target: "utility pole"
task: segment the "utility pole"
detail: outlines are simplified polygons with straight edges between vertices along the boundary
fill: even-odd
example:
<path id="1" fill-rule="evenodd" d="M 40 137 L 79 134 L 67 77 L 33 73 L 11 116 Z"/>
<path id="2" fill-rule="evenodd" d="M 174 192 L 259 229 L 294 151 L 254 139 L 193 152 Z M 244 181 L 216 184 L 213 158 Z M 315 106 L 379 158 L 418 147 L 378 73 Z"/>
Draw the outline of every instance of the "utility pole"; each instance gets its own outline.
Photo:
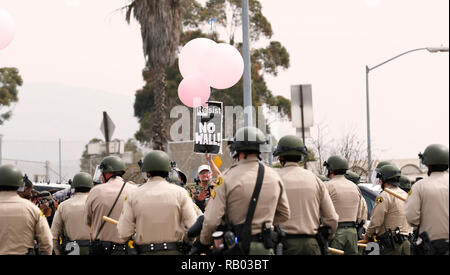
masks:
<path id="1" fill-rule="evenodd" d="M 249 27 L 249 7 L 248 0 L 242 0 L 242 12 L 243 42 L 243 46 L 244 68 L 244 101 L 243 99 L 244 105 L 244 126 L 248 127 L 249 126 L 253 126 L 252 98 L 251 77 L 251 67 L 250 50 Z"/>

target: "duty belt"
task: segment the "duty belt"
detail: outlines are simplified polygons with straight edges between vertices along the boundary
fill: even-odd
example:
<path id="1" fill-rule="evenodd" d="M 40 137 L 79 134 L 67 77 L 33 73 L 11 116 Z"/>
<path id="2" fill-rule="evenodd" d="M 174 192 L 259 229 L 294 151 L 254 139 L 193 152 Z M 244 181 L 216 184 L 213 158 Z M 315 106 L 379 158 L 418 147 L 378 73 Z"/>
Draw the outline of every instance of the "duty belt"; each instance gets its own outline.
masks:
<path id="1" fill-rule="evenodd" d="M 399 234 L 401 235 L 395 235 L 393 236 L 399 238 L 403 241 L 409 240 L 409 236 L 407 235 Z"/>
<path id="2" fill-rule="evenodd" d="M 356 228 L 357 226 L 356 222 L 339 222 L 338 224 L 338 228 Z"/>
<path id="3" fill-rule="evenodd" d="M 114 251 L 121 250 L 125 251 L 127 247 L 127 245 L 125 244 L 120 244 L 111 242 L 107 242 L 101 241 L 100 243 L 102 247 L 105 251 L 108 250 Z"/>
<path id="4" fill-rule="evenodd" d="M 180 250 L 182 245 L 182 243 L 176 242 L 167 242 L 163 243 L 154 243 L 143 245 L 136 245 L 136 247 L 138 251 L 139 254 L 144 253 L 161 251 L 174 250 Z"/>
<path id="5" fill-rule="evenodd" d="M 82 247 L 86 247 L 90 245 L 90 240 L 76 240 L 72 241 L 68 241 L 71 242 L 75 242 L 79 245 L 78 246 Z"/>

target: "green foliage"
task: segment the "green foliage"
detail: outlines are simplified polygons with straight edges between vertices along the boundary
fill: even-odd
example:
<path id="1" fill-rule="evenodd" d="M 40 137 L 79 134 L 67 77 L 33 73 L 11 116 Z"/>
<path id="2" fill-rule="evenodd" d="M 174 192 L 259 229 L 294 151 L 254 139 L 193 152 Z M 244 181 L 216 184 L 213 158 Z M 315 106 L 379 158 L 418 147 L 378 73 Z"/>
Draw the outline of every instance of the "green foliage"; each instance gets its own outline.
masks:
<path id="1" fill-rule="evenodd" d="M 265 105 L 278 106 L 282 117 L 291 118 L 291 101 L 281 96 L 274 96 L 267 86 L 264 75 L 268 74 L 276 77 L 280 69 L 286 69 L 290 67 L 290 59 L 289 54 L 285 47 L 278 41 L 270 41 L 268 47 L 251 49 L 252 75 L 252 101 L 255 108 Z M 155 117 L 155 108 L 159 103 L 154 101 L 154 85 L 149 70 L 143 69 L 143 78 L 146 82 L 145 86 L 135 93 L 136 98 L 134 106 L 135 114 L 140 123 L 140 128 L 134 137 L 141 142 L 146 143 L 152 140 L 152 127 Z M 211 14 L 210 0 L 204 6 L 194 0 L 185 0 L 183 6 L 183 31 L 180 37 L 180 48 L 192 39 L 203 37 L 211 38 L 212 34 L 208 35 L 210 27 L 209 22 Z M 230 36 L 223 40 L 216 31 L 214 37 L 218 43 L 225 42 L 233 45 L 242 52 L 242 43 L 236 44 L 234 35 L 242 25 L 241 0 L 217 0 L 214 11 L 214 16 L 219 20 L 215 23 L 226 30 L 219 33 L 226 33 Z M 256 0 L 249 0 L 250 15 L 250 30 L 252 42 L 256 42 L 263 38 L 270 39 L 274 33 L 270 23 L 262 13 L 262 7 L 260 2 Z M 168 113 L 174 107 L 182 104 L 178 97 L 178 85 L 183 79 L 178 68 L 178 61 L 166 68 L 166 98 L 165 103 Z M 225 106 L 243 106 L 243 79 L 239 83 L 227 90 L 213 90 L 210 100 L 223 102 Z M 163 124 L 168 134 L 170 126 L 176 119 L 167 119 Z"/>
<path id="2" fill-rule="evenodd" d="M 0 125 L 4 124 L 4 122 L 8 120 L 12 115 L 12 111 L 7 107 L 10 107 L 12 103 L 16 103 L 18 100 L 18 86 L 22 86 L 23 82 L 22 77 L 21 77 L 17 68 L 0 68 Z M 2 110 L 2 109 L 6 108 L 6 111 Z"/>

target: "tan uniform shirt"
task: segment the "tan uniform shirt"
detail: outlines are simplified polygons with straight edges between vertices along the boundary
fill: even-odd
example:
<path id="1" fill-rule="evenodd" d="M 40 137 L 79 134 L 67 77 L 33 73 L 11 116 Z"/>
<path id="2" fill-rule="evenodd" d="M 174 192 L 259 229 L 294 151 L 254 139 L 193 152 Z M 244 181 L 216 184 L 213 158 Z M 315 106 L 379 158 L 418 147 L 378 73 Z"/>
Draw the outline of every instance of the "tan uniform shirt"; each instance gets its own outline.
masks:
<path id="1" fill-rule="evenodd" d="M 352 182 L 346 179 L 344 175 L 338 175 L 329 181 L 325 182 L 327 188 L 334 205 L 335 209 L 339 216 L 339 222 L 357 222 L 359 214 L 363 211 L 361 210 L 362 206 L 361 199 L 362 195 L 358 187 Z"/>
<path id="2" fill-rule="evenodd" d="M 396 228 L 399 227 L 402 235 L 407 235 L 412 233 L 412 228 L 408 224 L 405 216 L 404 209 L 405 202 L 401 200 L 386 192 L 381 192 L 378 196 L 376 200 L 375 205 L 372 211 L 372 215 L 370 221 L 366 234 L 369 238 L 375 234 L 380 237 L 383 234 L 390 228 L 394 234 Z M 401 196 L 406 198 L 407 193 L 400 188 L 393 186 L 388 187 L 388 189 Z"/>
<path id="3" fill-rule="evenodd" d="M 215 188 L 215 199 L 212 196 L 205 211 L 205 218 L 200 237 L 201 243 L 206 244 L 211 243 L 212 239 L 211 235 L 221 223 L 223 217 L 229 224 L 238 225 L 245 223 L 251 197 L 255 188 L 258 168 L 258 159 L 255 157 L 249 157 L 248 159 L 240 161 L 226 172 L 223 178 L 223 184 Z M 273 224 L 284 222 L 288 220 L 290 216 L 289 205 L 283 183 L 276 171 L 269 167 L 265 167 L 264 177 L 262 186 L 252 222 L 252 233 L 253 235 L 261 232 L 263 223 L 267 222 Z"/>
<path id="4" fill-rule="evenodd" d="M 52 235 L 47 220 L 44 216 L 39 208 L 29 201 L 21 198 L 15 190 L 10 192 L 0 192 L 0 255 L 8 254 L 10 255 L 27 254 L 29 248 L 34 249 L 34 239 L 38 240 L 40 254 L 51 255 L 53 247 L 52 244 Z"/>
<path id="5" fill-rule="evenodd" d="M 449 176 L 448 172 L 433 172 L 428 178 L 421 180 L 414 184 L 411 190 L 410 195 L 406 201 L 405 208 L 405 212 L 407 220 L 411 226 L 416 227 L 420 224 L 420 233 L 425 231 L 428 233 L 430 240 L 445 239 L 449 240 Z"/>
<path id="6" fill-rule="evenodd" d="M 90 240 L 90 227 L 84 223 L 84 211 L 88 193 L 75 193 L 71 198 L 63 202 L 59 205 L 58 209 L 55 214 L 52 225 L 51 230 L 53 237 L 53 245 L 56 255 L 59 255 L 59 241 L 58 237 L 62 235 L 66 236 L 69 240 L 73 241 L 78 240 Z"/>
<path id="7" fill-rule="evenodd" d="M 135 191 L 129 194 L 128 198 L 125 202 L 123 212 L 120 217 L 118 227 L 119 236 L 125 241 L 129 239 L 136 232 L 134 239 L 137 245 L 141 245 L 153 243 L 174 242 L 181 242 L 187 231 L 196 221 L 197 215 L 194 209 L 192 201 L 184 188 L 169 183 L 161 177 L 153 177 Z"/>
<path id="8" fill-rule="evenodd" d="M 287 163 L 283 168 L 278 171 L 284 184 L 289 203 L 291 218 L 286 222 L 280 224 L 280 227 L 288 234 L 297 234 L 316 235 L 320 224 L 320 216 L 323 224 L 331 227 L 333 233 L 336 231 L 339 217 L 335 210 L 329 194 L 323 182 L 311 172 L 300 167 L 295 163 Z"/>
<path id="9" fill-rule="evenodd" d="M 367 220 L 371 218 L 369 217 L 368 216 L 368 209 L 366 201 L 362 195 L 361 196 L 361 205 L 357 220 L 358 224 L 359 223 L 362 221 L 369 221 Z"/>
<path id="10" fill-rule="evenodd" d="M 117 177 L 114 179 L 110 179 L 107 183 L 98 185 L 92 188 L 86 201 L 84 214 L 85 220 L 85 224 L 89 226 L 93 225 L 93 233 L 92 238 L 95 238 L 103 222 L 103 216 L 106 216 L 110 210 L 116 198 L 117 197 L 124 182 L 121 177 Z M 125 242 L 119 238 L 119 235 L 117 230 L 117 226 L 106 222 L 101 232 L 96 238 L 100 240 L 122 244 Z M 114 208 L 109 217 L 113 219 L 118 220 L 120 216 L 125 199 L 129 193 L 137 189 L 136 185 L 127 183 L 124 188 Z"/>

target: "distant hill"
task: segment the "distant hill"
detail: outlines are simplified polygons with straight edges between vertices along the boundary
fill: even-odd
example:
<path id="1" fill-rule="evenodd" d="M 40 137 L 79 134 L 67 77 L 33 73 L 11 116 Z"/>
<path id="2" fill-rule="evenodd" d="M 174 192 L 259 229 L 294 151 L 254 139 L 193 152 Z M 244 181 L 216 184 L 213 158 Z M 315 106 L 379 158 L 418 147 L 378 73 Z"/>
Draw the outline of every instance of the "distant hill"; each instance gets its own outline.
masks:
<path id="1" fill-rule="evenodd" d="M 134 102 L 134 93 L 128 96 L 115 94 L 97 90 L 70 86 L 54 83 L 25 83 L 19 90 L 19 101 L 14 108 L 12 118 L 0 127 L 0 132 L 3 136 L 2 149 L 2 159 L 10 159 L 43 162 L 49 160 L 51 164 L 50 168 L 57 172 L 59 168 L 59 138 L 62 142 L 61 156 L 62 160 L 62 173 L 64 177 L 72 177 L 74 173 L 79 172 L 79 162 L 85 145 L 91 139 L 95 137 L 103 139 L 100 127 L 102 121 L 103 111 L 107 112 L 115 124 L 115 129 L 112 139 L 117 138 L 125 140 L 132 138 L 139 127 L 138 121 L 134 116 L 133 106 Z M 42 174 L 42 165 L 38 163 L 33 163 L 17 162 L 19 166 L 23 165 L 27 170 L 37 170 Z M 52 179 L 56 172 L 51 172 Z"/>

